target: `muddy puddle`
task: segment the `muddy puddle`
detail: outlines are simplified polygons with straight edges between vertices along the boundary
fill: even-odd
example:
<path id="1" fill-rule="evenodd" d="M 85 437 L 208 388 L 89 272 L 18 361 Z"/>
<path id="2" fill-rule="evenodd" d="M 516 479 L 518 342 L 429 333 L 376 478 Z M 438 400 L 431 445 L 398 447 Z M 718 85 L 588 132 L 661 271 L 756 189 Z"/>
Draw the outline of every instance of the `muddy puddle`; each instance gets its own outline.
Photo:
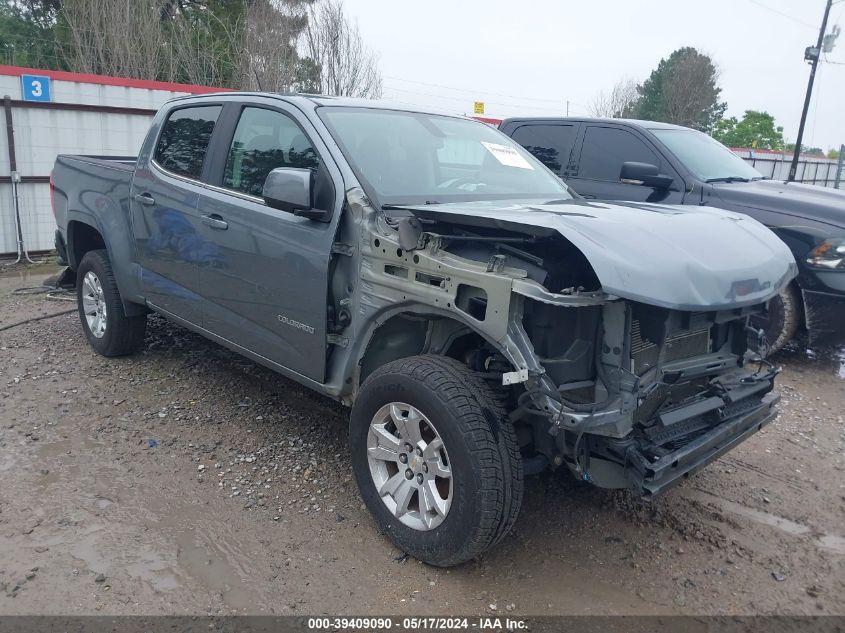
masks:
<path id="1" fill-rule="evenodd" d="M 52 262 L 22 266 L 24 265 L 11 265 L 0 263 L 0 291 L 12 290 L 20 287 L 37 286 L 42 285 L 44 281 L 59 273 L 64 267 L 54 263 Z"/>
<path id="2" fill-rule="evenodd" d="M 798 340 L 793 342 L 772 357 L 774 363 L 788 363 L 792 369 L 801 372 L 813 371 L 820 369 L 825 372 L 845 380 L 845 346 L 827 347 L 816 349 L 807 348 L 805 340 Z"/>
<path id="3" fill-rule="evenodd" d="M 839 555 L 845 556 L 845 537 L 834 534 L 824 534 L 814 528 L 771 513 L 758 510 L 730 500 L 720 498 L 706 492 L 698 490 L 689 494 L 689 498 L 698 498 L 729 513 L 749 520 L 757 524 L 774 529 L 784 534 L 796 537 L 809 536 L 817 547 Z"/>

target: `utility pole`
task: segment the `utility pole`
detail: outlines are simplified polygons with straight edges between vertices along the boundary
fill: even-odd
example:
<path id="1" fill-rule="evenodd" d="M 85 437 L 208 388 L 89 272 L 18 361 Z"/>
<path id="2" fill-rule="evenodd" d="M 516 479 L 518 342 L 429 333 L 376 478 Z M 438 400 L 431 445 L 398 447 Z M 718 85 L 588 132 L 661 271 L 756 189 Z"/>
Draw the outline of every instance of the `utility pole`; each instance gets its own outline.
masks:
<path id="1" fill-rule="evenodd" d="M 819 33 L 816 48 L 808 47 L 805 51 L 805 60 L 811 61 L 811 69 L 800 122 L 796 144 L 787 180 L 787 182 L 794 182 L 802 144 L 805 125 L 811 99 L 814 81 L 817 68 L 821 54 L 827 23 L 833 0 L 827 0 L 824 14 Z"/>
<path id="2" fill-rule="evenodd" d="M 840 148 L 837 165 L 837 170 L 835 180 L 834 188 L 839 190 L 842 174 L 843 164 L 845 161 L 845 144 L 841 144 Z"/>

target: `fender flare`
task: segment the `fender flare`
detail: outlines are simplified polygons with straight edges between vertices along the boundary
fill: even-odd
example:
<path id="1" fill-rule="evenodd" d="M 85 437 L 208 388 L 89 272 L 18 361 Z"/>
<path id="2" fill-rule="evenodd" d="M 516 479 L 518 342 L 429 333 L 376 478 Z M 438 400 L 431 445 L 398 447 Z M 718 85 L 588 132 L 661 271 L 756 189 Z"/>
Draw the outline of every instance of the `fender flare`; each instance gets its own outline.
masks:
<path id="1" fill-rule="evenodd" d="M 113 265 L 113 270 L 126 316 L 137 316 L 148 313 L 148 309 L 143 302 L 137 277 L 134 273 L 136 266 L 127 256 L 123 262 L 119 262 L 115 255 L 114 243 L 110 232 L 105 229 L 99 217 L 94 214 L 70 208 L 67 212 L 66 231 L 68 262 L 71 269 L 76 270 L 80 262 L 75 260 L 72 234 L 70 230 L 71 222 L 77 222 L 93 229 L 99 234 L 103 241 L 108 256 Z"/>

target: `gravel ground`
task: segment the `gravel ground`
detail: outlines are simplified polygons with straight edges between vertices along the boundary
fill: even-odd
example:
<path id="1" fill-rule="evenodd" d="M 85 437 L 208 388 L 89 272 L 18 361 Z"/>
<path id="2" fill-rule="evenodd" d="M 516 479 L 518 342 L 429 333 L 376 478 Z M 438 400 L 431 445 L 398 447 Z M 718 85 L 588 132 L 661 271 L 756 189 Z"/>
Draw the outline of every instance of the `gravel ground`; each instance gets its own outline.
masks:
<path id="1" fill-rule="evenodd" d="M 344 408 L 158 317 L 151 317 L 144 350 L 132 357 L 107 360 L 96 355 L 86 343 L 75 313 L 17 326 L 0 334 L 0 614 L 515 614 L 845 614 L 845 357 L 835 353 L 812 355 L 795 348 L 776 359 L 785 366 L 778 384 L 783 397 L 779 420 L 722 459 L 658 499 L 647 503 L 625 492 L 596 490 L 553 472 L 527 479 L 524 506 L 513 533 L 481 560 L 450 570 L 431 568 L 402 556 L 378 530 L 361 503 L 349 466 Z M 44 279 L 43 268 L 8 271 L 0 277 L 0 326 L 73 307 L 70 303 L 11 293 L 14 287 L 34 285 Z"/>

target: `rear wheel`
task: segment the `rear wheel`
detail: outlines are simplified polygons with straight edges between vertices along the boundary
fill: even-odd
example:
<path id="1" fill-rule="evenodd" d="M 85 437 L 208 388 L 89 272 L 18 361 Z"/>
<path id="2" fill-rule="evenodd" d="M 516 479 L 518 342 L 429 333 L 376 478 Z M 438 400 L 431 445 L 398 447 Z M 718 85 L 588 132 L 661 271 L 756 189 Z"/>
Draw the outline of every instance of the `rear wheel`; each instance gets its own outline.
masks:
<path id="1" fill-rule="evenodd" d="M 514 431 L 492 392 L 482 379 L 458 361 L 438 356 L 418 356 L 391 362 L 368 376 L 353 407 L 350 424 L 350 444 L 354 474 L 363 498 L 379 525 L 398 547 L 424 562 L 439 566 L 455 565 L 477 557 L 506 534 L 515 521 L 522 498 L 522 464 Z"/>
<path id="2" fill-rule="evenodd" d="M 143 342 L 146 328 L 146 315 L 127 317 L 122 302 L 108 257 L 105 250 L 94 250 L 85 254 L 77 271 L 77 298 L 79 314 L 83 329 L 90 344 L 98 353 L 109 357 L 129 354 L 138 349 Z"/>

